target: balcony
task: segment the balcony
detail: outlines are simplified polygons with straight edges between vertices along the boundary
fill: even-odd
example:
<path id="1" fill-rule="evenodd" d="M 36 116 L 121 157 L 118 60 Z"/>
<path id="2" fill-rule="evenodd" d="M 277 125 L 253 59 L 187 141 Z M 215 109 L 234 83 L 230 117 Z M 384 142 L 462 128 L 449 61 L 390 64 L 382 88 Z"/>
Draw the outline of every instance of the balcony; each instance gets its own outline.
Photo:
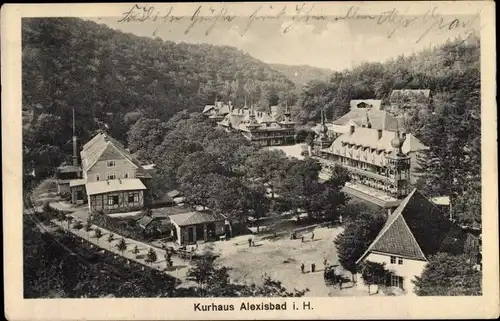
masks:
<path id="1" fill-rule="evenodd" d="M 320 158 L 316 158 L 320 163 L 322 166 L 329 167 L 334 167 L 335 165 L 339 165 L 345 168 L 350 172 L 357 175 L 366 177 L 384 182 L 388 182 L 386 183 L 393 181 L 389 177 L 376 173 L 366 170 L 355 167 L 341 163 L 337 161 L 327 160 Z"/>

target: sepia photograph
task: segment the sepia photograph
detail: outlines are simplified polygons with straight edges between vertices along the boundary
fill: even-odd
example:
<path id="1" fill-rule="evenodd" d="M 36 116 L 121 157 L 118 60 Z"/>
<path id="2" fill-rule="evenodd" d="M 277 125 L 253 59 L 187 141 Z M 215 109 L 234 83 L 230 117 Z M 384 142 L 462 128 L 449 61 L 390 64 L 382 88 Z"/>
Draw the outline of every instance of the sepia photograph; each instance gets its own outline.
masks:
<path id="1" fill-rule="evenodd" d="M 483 31 L 480 8 L 456 15 L 430 3 L 422 13 L 402 8 L 369 9 L 370 4 L 346 3 L 338 10 L 322 11 L 326 3 L 246 3 L 247 14 L 236 13 L 244 4 L 193 3 L 181 11 L 182 4 L 123 4 L 110 11 L 54 16 L 23 16 L 20 20 L 20 121 L 22 128 L 19 156 L 22 205 L 20 240 L 22 299 L 192 298 L 188 312 L 219 319 L 223 312 L 268 311 L 293 317 L 290 311 L 312 312 L 315 299 L 353 297 L 374 300 L 390 297 L 483 297 L 484 291 L 483 261 L 490 255 L 498 282 L 498 252 L 483 254 L 484 182 L 485 149 Z M 487 101 L 491 119 L 496 122 L 494 101 Z M 220 301 L 216 298 L 240 298 L 236 301 Z"/>

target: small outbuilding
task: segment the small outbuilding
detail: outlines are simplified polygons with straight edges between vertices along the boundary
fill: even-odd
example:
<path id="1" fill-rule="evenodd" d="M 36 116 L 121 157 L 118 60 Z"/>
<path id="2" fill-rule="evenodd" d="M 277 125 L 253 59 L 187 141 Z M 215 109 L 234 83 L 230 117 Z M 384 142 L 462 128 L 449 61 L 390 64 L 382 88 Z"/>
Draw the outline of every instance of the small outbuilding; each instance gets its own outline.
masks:
<path id="1" fill-rule="evenodd" d="M 177 243 L 180 245 L 192 244 L 200 240 L 206 241 L 216 239 L 225 234 L 225 218 L 221 215 L 204 211 L 190 211 L 176 214 L 170 216 L 171 223 L 175 226 L 177 238 Z"/>

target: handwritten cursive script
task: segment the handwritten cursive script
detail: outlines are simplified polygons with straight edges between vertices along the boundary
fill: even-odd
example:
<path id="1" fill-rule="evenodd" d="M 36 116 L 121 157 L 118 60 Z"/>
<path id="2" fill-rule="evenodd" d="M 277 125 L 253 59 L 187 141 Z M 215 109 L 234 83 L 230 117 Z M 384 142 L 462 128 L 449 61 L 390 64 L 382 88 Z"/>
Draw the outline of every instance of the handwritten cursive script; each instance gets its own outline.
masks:
<path id="1" fill-rule="evenodd" d="M 404 32 L 410 28 L 423 30 L 415 40 L 417 43 L 433 32 L 448 30 L 462 31 L 466 34 L 471 33 L 479 17 L 479 11 L 473 16 L 459 17 L 439 14 L 437 5 L 422 15 L 411 15 L 406 11 L 402 11 L 396 8 L 376 14 L 361 13 L 361 6 L 351 6 L 344 15 L 334 16 L 327 16 L 315 13 L 316 4 L 300 3 L 291 8 L 287 5 L 260 4 L 249 16 L 239 17 L 243 22 L 243 27 L 240 35 L 244 36 L 257 22 L 267 20 L 276 20 L 283 23 L 282 33 L 286 34 L 302 23 L 308 23 L 312 21 L 322 20 L 333 23 L 345 20 L 371 20 L 376 25 L 390 27 L 386 37 L 391 38 L 398 32 Z M 219 23 L 231 23 L 238 17 L 230 13 L 228 7 L 216 9 L 210 5 L 199 5 L 191 15 L 178 16 L 174 15 L 175 6 L 159 9 L 150 5 L 141 5 L 135 4 L 127 11 L 123 13 L 118 22 L 123 23 L 152 21 L 151 22 L 167 23 L 188 22 L 183 34 L 188 34 L 196 27 L 205 28 L 205 35 L 209 35 Z M 152 35 L 157 35 L 157 28 Z"/>

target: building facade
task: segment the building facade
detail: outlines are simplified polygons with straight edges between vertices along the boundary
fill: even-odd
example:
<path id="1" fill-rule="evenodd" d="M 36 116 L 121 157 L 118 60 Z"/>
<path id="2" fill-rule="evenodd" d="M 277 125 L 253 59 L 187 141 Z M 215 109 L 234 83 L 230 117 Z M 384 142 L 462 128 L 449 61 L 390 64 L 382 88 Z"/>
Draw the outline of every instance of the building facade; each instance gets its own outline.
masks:
<path id="1" fill-rule="evenodd" d="M 176 242 L 180 245 L 193 244 L 200 240 L 206 241 L 215 239 L 220 236 L 225 235 L 226 232 L 225 227 L 225 218 L 217 214 L 203 211 L 188 211 L 188 212 L 171 215 L 170 218 L 171 223 L 175 226 Z"/>
<path id="2" fill-rule="evenodd" d="M 239 133 L 252 142 L 261 146 L 269 146 L 290 145 L 295 143 L 295 122 L 292 121 L 290 111 L 287 105 L 284 111 L 281 120 L 276 119 L 278 114 L 275 110 L 272 117 L 269 113 L 262 111 L 255 111 L 253 104 L 249 109 L 246 105 L 242 108 L 231 109 L 230 111 L 218 125 L 226 130 Z"/>
<path id="3" fill-rule="evenodd" d="M 232 108 L 232 102 L 230 101 L 226 104 L 221 101 L 219 101 L 215 100 L 214 105 L 206 105 L 203 110 L 202 113 L 204 115 L 214 122 L 216 123 L 222 121 L 227 114 L 229 114 L 229 113 Z"/>
<path id="4" fill-rule="evenodd" d="M 412 280 L 421 275 L 428 261 L 429 256 L 448 249 L 443 245 L 448 242 L 452 225 L 445 215 L 434 204 L 414 188 L 388 218 L 382 229 L 363 255 L 355 263 L 360 266 L 363 262 L 369 261 L 384 264 L 389 273 L 379 286 L 390 287 L 403 294 L 413 294 L 414 286 Z"/>
<path id="5" fill-rule="evenodd" d="M 147 187 L 151 176 L 135 158 L 125 149 L 123 145 L 105 133 L 99 133 L 83 146 L 81 153 L 83 175 L 82 179 L 70 181 L 72 200 L 76 203 L 87 200 L 90 214 L 99 211 L 104 213 L 123 212 L 141 209 L 152 202 Z"/>
<path id="6" fill-rule="evenodd" d="M 347 169 L 351 176 L 351 181 L 346 184 L 344 191 L 352 195 L 390 210 L 394 209 L 409 192 L 411 187 L 418 178 L 418 164 L 417 159 L 420 153 L 427 148 L 416 138 L 410 134 L 372 128 L 368 118 L 366 127 L 351 126 L 350 131 L 337 137 L 330 147 L 316 151 L 313 156 L 321 162 L 323 167 L 322 174 L 326 180 L 334 166 L 339 165 Z"/>

